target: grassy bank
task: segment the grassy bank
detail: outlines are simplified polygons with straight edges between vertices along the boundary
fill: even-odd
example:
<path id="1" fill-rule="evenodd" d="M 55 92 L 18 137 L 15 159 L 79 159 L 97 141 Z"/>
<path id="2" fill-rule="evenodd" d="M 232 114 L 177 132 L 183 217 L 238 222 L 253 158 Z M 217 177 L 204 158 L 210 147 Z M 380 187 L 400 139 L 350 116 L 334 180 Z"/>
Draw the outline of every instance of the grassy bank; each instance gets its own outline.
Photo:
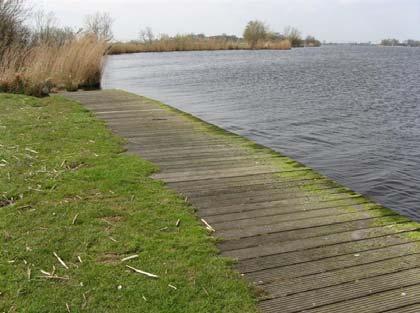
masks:
<path id="1" fill-rule="evenodd" d="M 185 51 L 202 51 L 225 50 L 246 50 L 251 49 L 249 43 L 243 40 L 204 39 L 191 38 L 188 36 L 178 36 L 173 38 L 161 39 L 149 43 L 121 42 L 112 44 L 108 54 L 140 53 L 143 52 L 162 52 Z M 280 40 L 276 41 L 260 41 L 254 49 L 266 49 L 287 50 L 291 48 L 290 42 L 287 40 Z"/>
<path id="2" fill-rule="evenodd" d="M 107 129 L 79 105 L 57 96 L 41 99 L 5 94 L 0 94 L 0 223 L 1 252 L 0 257 L 0 312 L 195 312 L 255 312 L 254 301 L 245 282 L 229 269 L 228 261 L 218 257 L 213 241 L 194 216 L 192 208 L 161 184 L 148 178 L 155 169 L 153 165 L 136 157 L 121 154 L 121 140 L 110 135 Z M 134 272 L 126 265 L 160 276 L 153 278 Z M 121 260 L 134 255 L 139 257 L 126 261 Z"/>

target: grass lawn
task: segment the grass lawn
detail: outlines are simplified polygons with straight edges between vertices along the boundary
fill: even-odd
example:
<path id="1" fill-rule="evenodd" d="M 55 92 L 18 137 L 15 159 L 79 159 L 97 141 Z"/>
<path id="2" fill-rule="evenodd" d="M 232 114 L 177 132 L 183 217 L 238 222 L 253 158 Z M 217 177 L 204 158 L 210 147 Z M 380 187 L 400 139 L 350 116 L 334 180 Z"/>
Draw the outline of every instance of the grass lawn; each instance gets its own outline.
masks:
<path id="1" fill-rule="evenodd" d="M 218 256 L 214 241 L 194 216 L 193 209 L 161 183 L 147 177 L 156 169 L 152 164 L 137 157 L 122 154 L 122 141 L 113 135 L 86 110 L 76 103 L 57 96 L 41 99 L 5 94 L 0 95 L 0 312 L 178 312 L 182 313 L 213 312 L 256 312 L 255 301 L 247 283 L 231 269 L 228 261 Z M 155 279 L 133 271 L 128 266 L 160 276 Z M 121 259 L 134 255 L 139 257 L 125 261 Z"/>

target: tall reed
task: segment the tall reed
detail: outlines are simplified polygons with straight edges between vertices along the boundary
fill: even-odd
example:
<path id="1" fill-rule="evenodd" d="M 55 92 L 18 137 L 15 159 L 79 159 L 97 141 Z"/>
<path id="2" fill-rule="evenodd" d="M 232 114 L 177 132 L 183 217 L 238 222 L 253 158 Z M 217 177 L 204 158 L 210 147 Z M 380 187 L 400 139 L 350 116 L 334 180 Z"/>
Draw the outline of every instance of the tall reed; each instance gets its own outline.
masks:
<path id="1" fill-rule="evenodd" d="M 99 40 L 94 36 L 88 36 L 86 35 L 69 41 L 61 45 L 46 43 L 42 43 L 36 46 L 30 47 L 24 47 L 12 46 L 7 49 L 0 61 L 0 92 L 7 92 L 22 93 L 30 95 L 39 96 L 45 95 L 55 88 L 58 89 L 75 90 L 79 88 L 92 87 L 99 87 L 103 66 L 103 57 L 108 48 L 108 44 L 104 41 Z"/>

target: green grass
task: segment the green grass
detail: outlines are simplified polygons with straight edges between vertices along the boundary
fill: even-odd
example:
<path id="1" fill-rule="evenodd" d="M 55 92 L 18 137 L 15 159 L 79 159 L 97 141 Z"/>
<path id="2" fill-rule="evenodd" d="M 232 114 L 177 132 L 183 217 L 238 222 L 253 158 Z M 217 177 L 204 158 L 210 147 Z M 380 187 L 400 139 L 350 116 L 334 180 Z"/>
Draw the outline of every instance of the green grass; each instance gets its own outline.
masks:
<path id="1" fill-rule="evenodd" d="M 156 169 L 153 165 L 137 157 L 122 154 L 122 141 L 111 135 L 104 125 L 78 104 L 57 96 L 42 99 L 4 94 L 0 95 L 0 312 L 66 312 L 68 306 L 71 312 L 256 312 L 255 300 L 246 282 L 231 269 L 229 261 L 218 256 L 215 243 L 194 215 L 193 209 L 161 183 L 148 178 Z M 132 272 L 126 264 L 160 276 L 156 279 Z M 69 279 L 46 279 L 40 271 L 53 272 L 57 276 Z M 137 253 L 139 258 L 124 262 L 120 259 Z M 53 254 L 55 251 L 70 269 L 65 269 Z"/>

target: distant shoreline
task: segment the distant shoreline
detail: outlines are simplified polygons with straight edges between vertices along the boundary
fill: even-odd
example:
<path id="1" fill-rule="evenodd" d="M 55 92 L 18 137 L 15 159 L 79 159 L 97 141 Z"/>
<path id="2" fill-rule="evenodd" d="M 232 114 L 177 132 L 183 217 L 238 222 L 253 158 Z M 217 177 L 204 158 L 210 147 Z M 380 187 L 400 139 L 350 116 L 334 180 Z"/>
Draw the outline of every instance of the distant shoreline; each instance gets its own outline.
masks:
<path id="1" fill-rule="evenodd" d="M 285 47 L 274 47 L 269 45 L 265 47 L 264 46 L 258 47 L 253 49 L 245 46 L 225 47 L 210 47 L 212 46 L 193 48 L 180 48 L 168 49 L 146 48 L 142 46 L 134 44 L 126 43 L 116 43 L 109 48 L 108 55 L 121 55 L 125 54 L 148 53 L 178 52 L 208 51 L 250 51 L 273 50 L 288 50 L 304 48 L 315 48 L 336 46 L 359 47 L 367 47 L 390 48 L 420 48 L 416 46 L 398 45 L 390 46 L 390 45 L 359 43 L 325 43 L 321 45 L 317 46 Z"/>
<path id="2" fill-rule="evenodd" d="M 137 53 L 164 52 L 199 51 L 216 51 L 239 50 L 289 50 L 293 48 L 288 40 L 280 40 L 282 41 L 264 42 L 254 48 L 249 47 L 246 42 L 240 41 L 236 42 L 222 41 L 218 42 L 206 41 L 201 42 L 199 41 L 193 41 L 186 43 L 171 43 L 167 45 L 161 43 L 151 44 L 151 45 L 140 43 L 142 44 L 132 43 L 116 43 L 110 46 L 108 51 L 108 55 L 132 54 Z"/>

